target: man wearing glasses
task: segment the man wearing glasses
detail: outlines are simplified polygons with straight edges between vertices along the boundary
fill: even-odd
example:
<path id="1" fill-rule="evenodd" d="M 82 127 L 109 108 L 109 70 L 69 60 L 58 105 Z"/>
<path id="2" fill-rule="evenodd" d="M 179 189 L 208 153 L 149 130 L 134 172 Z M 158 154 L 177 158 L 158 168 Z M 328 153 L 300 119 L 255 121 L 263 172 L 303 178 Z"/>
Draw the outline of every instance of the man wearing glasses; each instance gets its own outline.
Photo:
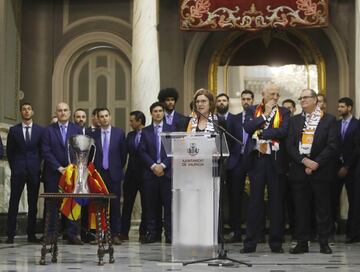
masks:
<path id="1" fill-rule="evenodd" d="M 296 115 L 290 119 L 289 134 L 287 140 L 287 148 L 290 159 L 290 164 L 289 177 L 291 181 L 295 206 L 296 236 L 298 240 L 297 244 L 294 248 L 290 249 L 290 254 L 295 254 L 304 253 L 309 251 L 308 244 L 311 234 L 311 200 L 313 196 L 315 205 L 316 221 L 320 247 L 320 252 L 324 254 L 331 254 L 332 251 L 328 244 L 328 241 L 331 230 L 330 193 L 330 182 L 335 174 L 334 163 L 336 159 L 338 148 L 338 127 L 335 117 L 323 111 L 317 103 L 317 95 L 315 91 L 311 89 L 306 89 L 301 92 L 299 100 L 303 111 L 301 114 Z"/>

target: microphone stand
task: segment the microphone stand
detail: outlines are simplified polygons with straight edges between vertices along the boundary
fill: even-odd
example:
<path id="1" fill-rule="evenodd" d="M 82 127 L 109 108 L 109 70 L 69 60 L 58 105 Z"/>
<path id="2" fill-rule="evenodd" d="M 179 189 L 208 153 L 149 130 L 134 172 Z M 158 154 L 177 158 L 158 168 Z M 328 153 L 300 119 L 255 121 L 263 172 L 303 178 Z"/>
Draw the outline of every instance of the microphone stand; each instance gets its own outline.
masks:
<path id="1" fill-rule="evenodd" d="M 217 257 L 187 262 L 184 262 L 183 265 L 184 266 L 191 264 L 207 262 L 212 261 L 218 261 L 213 263 L 208 263 L 209 266 L 227 266 L 229 267 L 234 266 L 234 263 L 245 265 L 248 267 L 252 267 L 252 264 L 230 258 L 227 255 L 227 250 L 225 250 L 223 228 L 223 189 L 225 182 L 224 177 L 225 169 L 223 151 L 223 140 L 224 134 L 232 139 L 239 144 L 243 145 L 243 143 L 226 130 L 226 129 L 198 111 L 193 110 L 208 121 L 212 123 L 219 132 L 220 140 L 220 156 L 219 160 L 220 176 L 220 190 L 219 213 L 219 230 L 221 247 L 218 251 L 218 255 Z M 222 262 L 227 261 L 229 262 Z"/>

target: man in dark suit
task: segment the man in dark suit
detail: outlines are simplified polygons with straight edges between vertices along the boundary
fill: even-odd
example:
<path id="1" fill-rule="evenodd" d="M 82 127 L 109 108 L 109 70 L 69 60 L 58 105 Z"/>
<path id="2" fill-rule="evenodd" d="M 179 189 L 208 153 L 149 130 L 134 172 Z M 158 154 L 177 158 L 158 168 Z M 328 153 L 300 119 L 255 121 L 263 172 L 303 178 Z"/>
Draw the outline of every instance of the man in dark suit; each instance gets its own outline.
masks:
<path id="1" fill-rule="evenodd" d="M 156 242 L 158 221 L 159 205 L 163 208 L 165 233 L 166 242 L 171 244 L 171 201 L 172 197 L 171 192 L 171 161 L 167 156 L 161 141 L 160 132 L 171 131 L 172 127 L 165 122 L 164 117 L 164 108 L 163 104 L 159 102 L 155 102 L 150 107 L 150 111 L 152 119 L 152 124 L 143 129 L 140 142 L 139 153 L 144 163 L 144 188 L 146 207 L 146 223 L 147 233 L 142 243 L 151 243 Z"/>
<path id="2" fill-rule="evenodd" d="M 89 126 L 86 130 L 86 135 L 90 135 L 93 131 L 94 133 L 96 129 L 100 127 L 99 121 L 97 117 L 97 115 L 99 108 L 95 108 L 92 112 L 91 117 L 91 123 L 90 128 Z"/>
<path id="3" fill-rule="evenodd" d="M 177 102 L 179 95 L 176 89 L 174 88 L 166 88 L 159 91 L 158 98 L 159 102 L 161 102 L 164 106 L 165 113 L 164 119 L 167 124 L 171 126 L 172 126 L 172 131 L 175 131 L 179 126 L 183 126 L 183 125 L 187 119 L 186 117 L 179 113 L 175 111 L 176 102 Z"/>
<path id="4" fill-rule="evenodd" d="M 0 159 L 2 159 L 4 154 L 4 150 L 1 138 L 0 139 Z"/>
<path id="5" fill-rule="evenodd" d="M 130 229 L 132 212 L 137 193 L 138 191 L 140 194 L 142 212 L 141 217 L 141 221 L 139 231 L 139 241 L 141 242 L 146 233 L 145 220 L 145 204 L 143 188 L 143 180 L 144 164 L 138 152 L 142 131 L 145 126 L 146 120 L 144 113 L 140 111 L 131 111 L 129 121 L 133 131 L 129 132 L 126 138 L 126 142 L 128 158 L 127 168 L 123 188 L 123 204 L 121 222 L 121 229 L 120 240 L 129 240 L 128 234 Z"/>
<path id="6" fill-rule="evenodd" d="M 111 117 L 109 109 L 105 108 L 99 108 L 97 115 L 100 125 L 100 129 L 95 130 L 93 134 L 96 146 L 96 152 L 94 164 L 102 177 L 110 193 L 116 194 L 116 198 L 110 200 L 110 214 L 111 232 L 113 239 L 113 243 L 117 245 L 121 244 L 119 236 L 121 229 L 121 210 L 120 206 L 121 190 L 121 184 L 124 177 L 123 169 L 126 162 L 126 145 L 125 134 L 122 129 L 111 126 Z"/>
<path id="7" fill-rule="evenodd" d="M 229 137 L 228 142 L 230 154 L 227 163 L 227 185 L 229 200 L 230 221 L 233 233 L 227 241 L 233 243 L 242 241 L 241 232 L 241 222 L 242 200 L 247 172 L 242 161 L 243 161 L 244 148 L 248 137 L 248 135 L 245 131 L 243 126 L 245 118 L 245 111 L 249 106 L 253 105 L 254 95 L 252 91 L 248 90 L 244 90 L 241 94 L 241 101 L 243 109 L 242 113 L 233 116 L 229 115 L 227 122 L 228 132 L 244 144 L 240 144 Z"/>
<path id="8" fill-rule="evenodd" d="M 86 111 L 84 109 L 80 108 L 79 108 L 75 110 L 73 117 L 74 123 L 78 125 L 82 130 L 82 132 L 85 136 L 86 132 L 86 124 L 87 120 Z"/>
<path id="9" fill-rule="evenodd" d="M 28 242 L 39 242 L 39 239 L 35 236 L 36 226 L 37 204 L 40 183 L 41 161 L 41 137 L 45 128 L 33 123 L 32 117 L 34 112 L 30 103 L 23 103 L 20 107 L 22 122 L 10 128 L 7 139 L 7 155 L 9 164 L 11 171 L 11 191 L 9 203 L 9 207 L 7 225 L 7 238 L 6 243 L 13 244 L 16 231 L 16 225 L 19 203 L 25 184 L 27 188 L 28 210 L 28 223 L 27 228 Z"/>
<path id="10" fill-rule="evenodd" d="M 68 158 L 68 149 L 67 144 L 69 137 L 80 134 L 83 134 L 81 128 L 75 124 L 69 121 L 71 114 L 68 104 L 61 102 L 56 107 L 56 113 L 58 121 L 49 125 L 45 130 L 43 135 L 41 148 L 44 161 L 44 186 L 45 192 L 52 193 L 58 193 L 58 184 L 60 179 L 69 163 Z M 67 220 L 67 225 L 66 230 L 67 234 L 67 238 L 70 244 L 82 244 L 81 240 L 77 237 L 78 231 L 76 224 L 73 221 Z M 56 213 L 52 214 L 50 221 L 49 234 L 51 235 L 55 235 L 55 227 L 57 215 L 57 210 Z M 73 155 L 71 156 L 72 163 L 74 161 Z"/>
<path id="11" fill-rule="evenodd" d="M 356 133 L 358 129 L 359 122 L 356 118 L 352 116 L 353 100 L 347 97 L 344 97 L 338 100 L 338 111 L 341 118 L 338 122 L 339 133 L 340 135 L 338 169 L 337 178 L 332 187 L 332 209 L 334 232 L 339 212 L 340 201 L 340 197 L 343 186 L 345 184 L 349 204 L 346 233 L 348 243 L 350 243 L 354 240 L 354 236 L 350 231 L 353 211 L 354 187 L 357 157 L 355 146 L 356 146 Z"/>
<path id="12" fill-rule="evenodd" d="M 311 89 L 306 89 L 301 92 L 299 99 L 303 112 L 291 118 L 288 138 L 287 139 L 287 148 L 290 158 L 289 179 L 290 177 L 292 187 L 295 207 L 296 232 L 297 244 L 294 248 L 290 249 L 290 253 L 296 254 L 308 252 L 308 242 L 311 237 L 311 202 L 312 196 L 314 201 L 317 225 L 318 236 L 320 247 L 320 252 L 326 254 L 331 254 L 332 251 L 328 244 L 331 227 L 330 183 L 335 173 L 334 166 L 334 162 L 338 153 L 338 126 L 335 117 L 322 111 L 317 104 L 317 99 L 316 92 Z"/>
<path id="13" fill-rule="evenodd" d="M 284 174 L 286 165 L 284 144 L 288 131 L 289 111 L 282 107 L 278 106 L 279 94 L 279 88 L 273 83 L 266 84 L 262 93 L 263 98 L 261 103 L 258 105 L 247 107 L 244 128 L 249 135 L 244 152 L 250 180 L 250 196 L 248 208 L 247 225 L 247 236 L 244 242 L 244 247 L 241 251 L 241 253 L 255 252 L 257 244 L 264 228 L 264 197 L 265 185 L 268 184 L 269 200 L 270 228 L 269 233 L 269 244 L 272 252 L 277 253 L 283 253 L 282 245 L 283 231 L 282 192 L 282 187 L 280 175 Z"/>

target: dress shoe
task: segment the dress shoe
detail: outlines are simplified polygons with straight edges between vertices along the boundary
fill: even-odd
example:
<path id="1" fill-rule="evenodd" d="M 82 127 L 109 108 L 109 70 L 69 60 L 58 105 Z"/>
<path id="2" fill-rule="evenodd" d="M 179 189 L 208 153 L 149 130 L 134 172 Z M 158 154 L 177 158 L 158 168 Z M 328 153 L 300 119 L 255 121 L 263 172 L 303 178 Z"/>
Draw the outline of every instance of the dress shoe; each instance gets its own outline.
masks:
<path id="1" fill-rule="evenodd" d="M 240 252 L 240 253 L 244 254 L 245 253 L 252 253 L 256 252 L 256 249 L 248 248 L 245 247 L 241 249 Z"/>
<path id="2" fill-rule="evenodd" d="M 114 236 L 112 239 L 112 244 L 115 245 L 121 245 L 121 241 L 119 237 L 120 236 Z"/>
<path id="3" fill-rule="evenodd" d="M 14 237 L 8 237 L 5 242 L 7 244 L 13 244 L 14 242 Z"/>
<path id="4" fill-rule="evenodd" d="M 242 242 L 241 232 L 237 231 L 233 232 L 231 236 L 227 239 L 224 241 L 227 243 L 238 243 Z"/>
<path id="5" fill-rule="evenodd" d="M 152 235 L 146 235 L 142 241 L 141 243 L 144 244 L 154 243 L 157 242 L 156 237 Z"/>
<path id="6" fill-rule="evenodd" d="M 258 241 L 258 243 L 266 243 L 266 241 L 267 243 L 266 238 L 264 234 L 263 237 L 262 235 Z"/>
<path id="7" fill-rule="evenodd" d="M 291 254 L 298 254 L 307 253 L 309 252 L 309 248 L 307 243 L 297 243 L 295 247 L 290 249 L 289 252 Z"/>
<path id="8" fill-rule="evenodd" d="M 170 237 L 166 237 L 165 239 L 165 243 L 168 244 L 172 244 L 172 239 Z"/>
<path id="9" fill-rule="evenodd" d="M 271 252 L 274 253 L 284 253 L 284 251 L 282 247 L 278 247 L 280 248 L 271 248 Z"/>
<path id="10" fill-rule="evenodd" d="M 144 239 L 145 239 L 146 235 L 142 234 L 139 236 L 139 241 L 141 244 Z"/>
<path id="11" fill-rule="evenodd" d="M 74 236 L 68 236 L 68 244 L 73 245 L 83 245 L 83 243 L 78 237 Z"/>
<path id="12" fill-rule="evenodd" d="M 41 239 L 38 239 L 35 235 L 31 235 L 27 237 L 27 241 L 30 243 L 40 243 L 41 241 Z"/>
<path id="13" fill-rule="evenodd" d="M 130 238 L 126 235 L 120 234 L 118 236 L 121 241 L 128 241 L 129 239 Z"/>
<path id="14" fill-rule="evenodd" d="M 332 254 L 332 251 L 328 244 L 321 244 L 320 247 L 320 253 L 327 254 Z"/>

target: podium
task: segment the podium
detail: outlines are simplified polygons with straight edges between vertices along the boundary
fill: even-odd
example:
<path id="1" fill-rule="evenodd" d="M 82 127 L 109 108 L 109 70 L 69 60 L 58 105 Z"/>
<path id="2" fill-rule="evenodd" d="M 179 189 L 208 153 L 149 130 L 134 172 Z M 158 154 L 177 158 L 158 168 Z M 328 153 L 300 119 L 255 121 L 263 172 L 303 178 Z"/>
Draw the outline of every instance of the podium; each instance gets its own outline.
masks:
<path id="1" fill-rule="evenodd" d="M 192 133 L 175 132 L 171 133 L 162 133 L 161 136 L 163 144 L 168 156 L 172 158 L 172 251 L 172 261 L 183 261 L 196 260 L 215 257 L 217 251 L 219 204 L 220 180 L 218 161 L 221 149 L 223 150 L 223 156 L 229 156 L 228 148 L 225 137 L 221 140 L 218 133 Z"/>

